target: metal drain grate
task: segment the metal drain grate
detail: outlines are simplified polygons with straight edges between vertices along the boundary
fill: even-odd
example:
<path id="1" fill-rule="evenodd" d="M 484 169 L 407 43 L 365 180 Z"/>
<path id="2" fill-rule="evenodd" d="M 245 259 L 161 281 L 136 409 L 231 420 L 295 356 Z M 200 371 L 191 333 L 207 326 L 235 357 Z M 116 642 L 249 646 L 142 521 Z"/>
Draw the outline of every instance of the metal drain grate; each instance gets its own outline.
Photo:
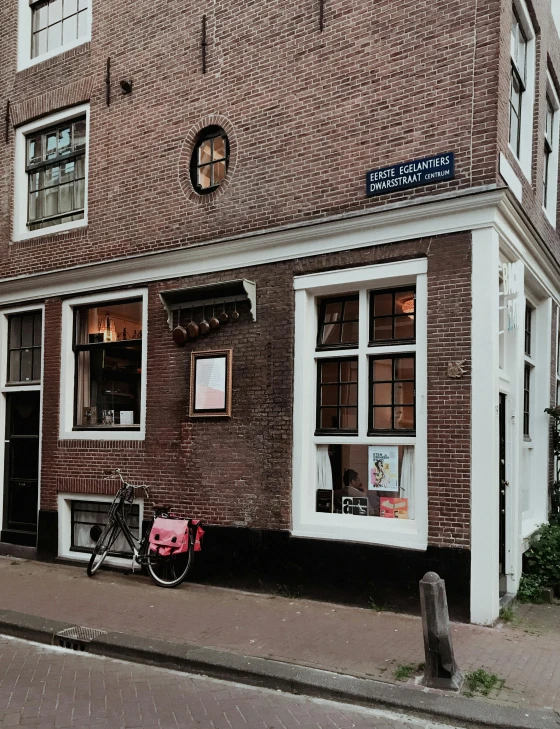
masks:
<path id="1" fill-rule="evenodd" d="M 88 652 L 90 643 L 97 637 L 106 634 L 107 631 L 89 628 L 82 626 L 76 626 L 60 631 L 55 637 L 55 644 L 61 647 L 77 651 Z"/>

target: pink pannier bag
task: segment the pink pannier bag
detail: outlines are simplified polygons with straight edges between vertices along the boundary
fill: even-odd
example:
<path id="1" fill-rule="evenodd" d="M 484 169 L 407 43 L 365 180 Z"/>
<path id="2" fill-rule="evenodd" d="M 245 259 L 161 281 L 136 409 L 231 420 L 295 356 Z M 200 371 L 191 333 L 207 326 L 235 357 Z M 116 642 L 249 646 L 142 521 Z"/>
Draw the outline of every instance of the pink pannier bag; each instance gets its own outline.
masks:
<path id="1" fill-rule="evenodd" d="M 159 556 L 166 556 L 187 552 L 189 548 L 189 521 L 186 519 L 171 519 L 158 517 L 154 521 L 149 537 L 150 551 L 156 552 Z"/>

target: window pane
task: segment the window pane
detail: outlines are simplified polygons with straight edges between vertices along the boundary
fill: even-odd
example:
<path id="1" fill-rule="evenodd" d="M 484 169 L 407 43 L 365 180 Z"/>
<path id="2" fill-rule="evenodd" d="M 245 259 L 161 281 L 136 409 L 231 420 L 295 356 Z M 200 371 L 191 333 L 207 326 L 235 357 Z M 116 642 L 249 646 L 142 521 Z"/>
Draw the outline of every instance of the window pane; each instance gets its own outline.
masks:
<path id="1" fill-rule="evenodd" d="M 323 336 L 322 343 L 328 345 L 336 345 L 340 343 L 341 335 L 341 324 L 326 324 L 323 328 Z"/>
<path id="2" fill-rule="evenodd" d="M 87 12 L 83 11 L 78 14 L 78 37 L 81 38 L 87 35 L 88 29 L 88 23 Z"/>
<path id="3" fill-rule="evenodd" d="M 358 392 L 357 385 L 343 385 L 340 389 L 340 404 L 347 406 L 357 406 L 358 400 Z"/>
<path id="4" fill-rule="evenodd" d="M 56 133 L 51 133 L 46 136 L 46 158 L 48 159 L 56 156 L 57 152 L 57 137 Z"/>
<path id="5" fill-rule="evenodd" d="M 34 32 L 45 29 L 47 26 L 48 8 L 46 4 L 38 6 L 33 10 L 33 30 Z"/>
<path id="6" fill-rule="evenodd" d="M 61 46 L 62 44 L 62 23 L 60 22 L 55 25 L 49 26 L 48 33 L 48 49 L 52 50 Z"/>
<path id="7" fill-rule="evenodd" d="M 373 377 L 374 381 L 378 382 L 383 381 L 389 381 L 389 382 L 393 379 L 392 375 L 392 371 L 393 363 L 392 359 L 377 359 L 373 361 Z"/>
<path id="8" fill-rule="evenodd" d="M 220 137 L 216 137 L 213 141 L 213 159 L 216 160 L 225 158 L 226 154 L 226 147 L 224 138 Z"/>
<path id="9" fill-rule="evenodd" d="M 213 173 L 214 175 L 213 184 L 216 185 L 220 184 L 226 176 L 226 168 L 225 161 L 214 163 L 213 168 Z"/>
<path id="10" fill-rule="evenodd" d="M 33 35 L 32 53 L 32 57 L 36 57 L 43 54 L 47 52 L 48 48 L 47 42 L 48 40 L 48 31 L 45 29 Z"/>
<path id="11" fill-rule="evenodd" d="M 405 291 L 400 291 L 395 293 L 395 315 L 404 314 L 414 314 L 415 306 L 415 294 L 414 290 L 409 290 Z"/>
<path id="12" fill-rule="evenodd" d="M 41 193 L 30 193 L 29 198 L 28 219 L 31 221 L 36 220 L 42 217 L 41 213 L 40 198 Z"/>
<path id="13" fill-rule="evenodd" d="M 29 186 L 29 191 L 36 191 L 43 187 L 44 182 L 43 181 L 43 173 L 39 171 L 28 174 Z"/>
<path id="14" fill-rule="evenodd" d="M 10 352 L 9 367 L 9 371 L 8 380 L 11 382 L 16 382 L 20 381 L 20 371 L 21 353 L 20 349 Z"/>
<path id="15" fill-rule="evenodd" d="M 327 429 L 336 429 L 339 427 L 338 422 L 338 412 L 336 408 L 325 408 L 320 411 L 321 412 L 320 421 L 320 428 Z"/>
<path id="16" fill-rule="evenodd" d="M 342 326 L 342 331 L 341 342 L 346 344 L 353 343 L 358 343 L 359 335 L 359 324 L 356 320 L 356 322 L 344 323 Z"/>
<path id="17" fill-rule="evenodd" d="M 12 316 L 10 320 L 9 348 L 12 349 L 19 348 L 21 345 L 21 316 Z"/>
<path id="18" fill-rule="evenodd" d="M 394 388 L 394 398 L 395 404 L 402 405 L 400 404 L 413 405 L 414 403 L 414 383 L 410 382 L 396 382 Z"/>
<path id="19" fill-rule="evenodd" d="M 356 382 L 358 378 L 358 362 L 354 359 L 349 360 L 344 360 L 340 362 L 340 378 L 341 382 Z"/>
<path id="20" fill-rule="evenodd" d="M 384 383 L 382 384 L 374 384 L 373 389 L 373 405 L 392 405 L 392 383 Z"/>
<path id="21" fill-rule="evenodd" d="M 72 197 L 73 189 L 73 183 L 68 183 L 60 186 L 59 191 L 59 212 L 70 212 L 73 208 L 73 201 Z"/>
<path id="22" fill-rule="evenodd" d="M 395 416 L 394 429 L 414 429 L 414 407 L 400 407 L 395 409 Z"/>
<path id="23" fill-rule="evenodd" d="M 400 357 L 395 360 L 395 378 L 398 380 L 408 380 L 406 379 L 414 380 L 414 357 Z"/>
<path id="24" fill-rule="evenodd" d="M 345 301 L 344 308 L 344 319 L 348 321 L 349 320 L 359 320 L 359 299 L 349 300 Z"/>
<path id="25" fill-rule="evenodd" d="M 212 148 L 211 140 L 206 140 L 200 144 L 199 150 L 199 154 L 198 163 L 200 165 L 205 164 L 211 162 L 211 146 Z"/>
<path id="26" fill-rule="evenodd" d="M 512 111 L 510 114 L 510 127 L 509 142 L 513 149 L 518 155 L 518 123 L 517 116 Z"/>
<path id="27" fill-rule="evenodd" d="M 338 362 L 332 362 L 323 361 L 321 364 L 321 381 L 325 383 L 338 382 Z"/>
<path id="28" fill-rule="evenodd" d="M 85 148 L 86 122 L 85 118 L 84 120 L 80 120 L 74 123 L 73 127 L 74 139 L 74 149 L 79 150 Z"/>
<path id="29" fill-rule="evenodd" d="M 44 176 L 43 187 L 51 187 L 60 183 L 60 169 L 58 165 L 52 165 L 44 169 Z"/>
<path id="30" fill-rule="evenodd" d="M 43 200 L 44 204 L 44 217 L 55 215 L 58 213 L 58 187 L 44 189 L 44 198 Z"/>
<path id="31" fill-rule="evenodd" d="M 33 369 L 32 380 L 41 380 L 41 348 L 33 348 Z"/>
<path id="32" fill-rule="evenodd" d="M 202 167 L 198 170 L 198 183 L 201 188 L 204 189 L 211 187 L 211 165 L 206 166 Z"/>
<path id="33" fill-rule="evenodd" d="M 396 316 L 395 319 L 395 328 L 394 339 L 414 339 L 414 319 L 407 316 Z"/>
<path id="34" fill-rule="evenodd" d="M 34 316 L 34 346 L 42 346 L 42 318 L 40 313 L 36 313 Z"/>
<path id="35" fill-rule="evenodd" d="M 58 153 L 61 154 L 68 152 L 71 148 L 71 128 L 70 126 L 64 127 L 58 130 Z"/>
<path id="36" fill-rule="evenodd" d="M 89 0 L 78 0 L 78 10 L 84 10 L 88 8 Z"/>
<path id="37" fill-rule="evenodd" d="M 373 407 L 373 429 L 384 429 L 388 430 L 392 429 L 392 408 L 388 407 Z"/>
<path id="38" fill-rule="evenodd" d="M 357 408 L 350 408 L 342 407 L 340 410 L 340 428 L 346 430 L 357 430 Z"/>
<path id="39" fill-rule="evenodd" d="M 32 380 L 32 349 L 21 349 L 21 381 L 23 382 Z"/>
<path id="40" fill-rule="evenodd" d="M 50 0 L 49 5 L 49 24 L 51 25 L 58 22 L 62 19 L 62 0 Z"/>
<path id="41" fill-rule="evenodd" d="M 32 347 L 33 343 L 33 314 L 29 315 L 23 315 L 22 320 L 22 327 L 21 346 L 24 348 L 28 347 Z"/>
<path id="42" fill-rule="evenodd" d="M 338 385 L 326 385 L 321 388 L 321 405 L 337 406 L 338 402 Z"/>
<path id="43" fill-rule="evenodd" d="M 77 31 L 77 14 L 63 20 L 63 44 L 66 44 L 76 40 L 78 36 Z"/>
<path id="44" fill-rule="evenodd" d="M 62 183 L 71 181 L 74 179 L 75 163 L 73 160 L 62 163 L 60 166 L 60 182 Z"/>
<path id="45" fill-rule="evenodd" d="M 387 316 L 392 315 L 393 311 L 393 297 L 391 293 L 387 293 L 383 294 L 374 294 L 374 305 L 373 310 L 374 316 Z"/>
<path id="46" fill-rule="evenodd" d="M 74 209 L 80 210 L 84 208 L 84 198 L 85 182 L 82 178 L 82 180 L 77 180 L 74 184 Z"/>
<path id="47" fill-rule="evenodd" d="M 41 161 L 42 157 L 42 135 L 38 135 L 35 137 L 28 138 L 28 163 L 32 163 L 36 162 Z"/>
<path id="48" fill-rule="evenodd" d="M 342 318 L 342 312 L 343 302 L 329 302 L 325 304 L 324 323 L 330 323 L 339 322 Z"/>
<path id="49" fill-rule="evenodd" d="M 393 336 L 392 332 L 392 328 L 393 318 L 383 318 L 374 320 L 373 341 L 382 341 L 391 340 Z"/>
<path id="50" fill-rule="evenodd" d="M 65 18 L 76 13 L 77 11 L 77 0 L 64 0 L 63 5 L 63 14 Z"/>

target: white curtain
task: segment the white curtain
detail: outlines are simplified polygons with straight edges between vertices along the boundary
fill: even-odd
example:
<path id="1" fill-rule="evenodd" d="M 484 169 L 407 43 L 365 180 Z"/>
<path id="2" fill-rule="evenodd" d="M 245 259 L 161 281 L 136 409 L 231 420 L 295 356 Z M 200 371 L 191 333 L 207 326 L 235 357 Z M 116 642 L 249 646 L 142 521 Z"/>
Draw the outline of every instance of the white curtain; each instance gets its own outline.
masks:
<path id="1" fill-rule="evenodd" d="M 401 472 L 400 487 L 401 495 L 404 497 L 411 498 L 414 481 L 414 446 L 403 446 L 403 453 L 401 467 Z"/>
<path id="2" fill-rule="evenodd" d="M 326 489 L 333 490 L 332 470 L 328 450 L 328 445 L 319 445 L 317 448 L 317 489 Z"/>

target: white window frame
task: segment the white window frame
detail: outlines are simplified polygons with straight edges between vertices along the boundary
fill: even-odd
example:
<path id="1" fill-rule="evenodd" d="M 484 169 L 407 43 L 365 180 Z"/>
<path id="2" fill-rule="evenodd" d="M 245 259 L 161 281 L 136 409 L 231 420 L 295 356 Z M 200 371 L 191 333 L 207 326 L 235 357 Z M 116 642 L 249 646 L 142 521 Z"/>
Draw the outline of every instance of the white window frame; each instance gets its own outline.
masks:
<path id="1" fill-rule="evenodd" d="M 297 536 L 368 543 L 422 550 L 427 548 L 428 522 L 427 469 L 427 264 L 426 258 L 340 270 L 294 278 L 295 300 L 295 346 L 292 514 L 292 534 Z M 360 289 L 360 337 L 358 349 L 360 362 L 369 354 L 382 354 L 384 350 L 416 352 L 416 435 L 367 436 L 368 408 L 362 406 L 359 411 L 359 436 L 315 436 L 317 360 L 332 353 L 316 350 L 318 321 L 316 303 L 318 297 L 348 293 Z M 409 520 L 315 512 L 316 445 L 336 442 L 344 444 L 386 444 L 415 446 L 414 518 Z M 398 287 L 410 284 L 416 286 L 416 343 L 412 345 L 392 345 L 388 347 L 371 347 L 368 343 L 368 318 L 361 313 L 368 309 L 367 290 Z M 359 396 L 362 402 L 368 402 L 368 370 L 359 364 Z M 357 350 L 347 350 L 348 356 Z M 342 356 L 338 350 L 332 356 Z"/>
<path id="2" fill-rule="evenodd" d="M 58 557 L 88 563 L 91 557 L 89 553 L 71 550 L 72 524 L 71 501 L 83 501 L 105 503 L 111 503 L 115 497 L 111 495 L 87 494 L 74 494 L 65 492 L 58 494 L 57 501 L 59 530 L 58 531 Z M 107 556 L 104 564 L 120 567 L 129 567 L 131 563 L 130 558 Z M 140 534 L 142 534 L 142 524 L 144 516 L 144 499 L 136 496 L 133 502 L 139 506 L 139 518 Z"/>
<path id="3" fill-rule="evenodd" d="M 49 235 L 87 226 L 88 222 L 88 182 L 89 160 L 89 122 L 90 110 L 89 103 L 71 108 L 26 124 L 16 130 L 15 147 L 14 182 L 14 209 L 13 238 L 14 242 Z M 85 115 L 86 121 L 85 176 L 84 189 L 84 215 L 83 219 L 55 225 L 31 231 L 27 226 L 28 206 L 28 176 L 25 170 L 26 166 L 26 137 L 30 134 L 57 124 L 61 122 L 68 121 Z"/>
<path id="4" fill-rule="evenodd" d="M 60 390 L 61 394 L 59 439 L 92 440 L 145 440 L 147 377 L 147 346 L 148 326 L 147 289 L 131 289 L 117 292 L 109 291 L 103 293 L 65 300 L 62 309 L 62 341 Z M 77 307 L 99 303 L 116 302 L 120 300 L 140 298 L 142 302 L 142 369 L 141 392 L 140 426 L 138 430 L 128 431 L 120 431 L 116 429 L 108 429 L 74 430 L 75 364 L 75 354 L 72 347 L 74 331 L 74 311 Z"/>
<path id="5" fill-rule="evenodd" d="M 28 0 L 19 0 L 18 15 L 18 50 L 17 57 L 18 63 L 17 70 L 20 71 L 30 67 L 91 41 L 92 13 L 92 0 L 90 0 L 89 6 L 87 11 L 88 23 L 88 30 L 86 35 L 36 57 L 32 59 L 32 9 Z"/>
<path id="6" fill-rule="evenodd" d="M 512 8 L 516 13 L 526 38 L 526 85 L 521 100 L 520 149 L 519 157 L 508 141 L 509 149 L 518 163 L 525 177 L 531 184 L 532 160 L 532 140 L 535 92 L 535 34 L 527 7 L 524 0 L 514 0 Z"/>
<path id="7" fill-rule="evenodd" d="M 547 196 L 548 200 L 545 206 L 543 198 L 543 209 L 551 224 L 556 228 L 557 210 L 558 172 L 559 156 L 558 147 L 560 139 L 560 100 L 557 92 L 549 72 L 547 72 L 547 84 L 546 97 L 549 99 L 554 111 L 552 122 L 552 127 L 551 152 L 549 158 L 547 186 L 548 192 Z M 544 137 L 545 129 L 543 129 L 543 139 Z"/>

